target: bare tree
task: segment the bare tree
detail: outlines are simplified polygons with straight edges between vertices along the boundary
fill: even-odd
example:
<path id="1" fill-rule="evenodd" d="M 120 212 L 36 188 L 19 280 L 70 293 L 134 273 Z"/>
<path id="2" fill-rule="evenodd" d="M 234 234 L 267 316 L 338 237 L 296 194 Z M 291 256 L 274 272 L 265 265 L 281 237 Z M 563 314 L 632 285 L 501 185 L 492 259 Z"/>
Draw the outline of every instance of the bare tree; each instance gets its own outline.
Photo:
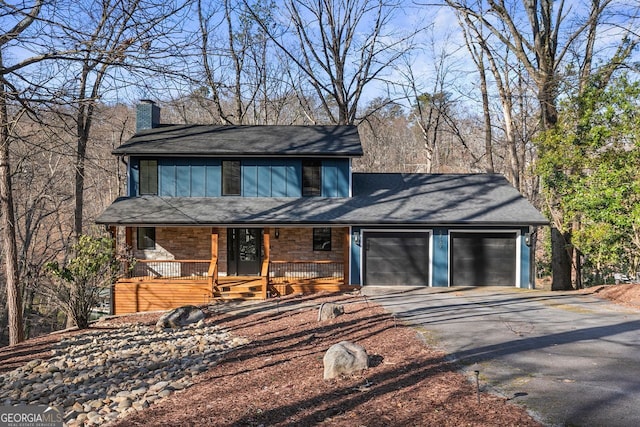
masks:
<path id="1" fill-rule="evenodd" d="M 474 26 L 470 26 L 469 30 L 463 25 L 461 25 L 465 44 L 473 62 L 477 69 L 480 81 L 480 92 L 481 96 L 484 126 L 484 142 L 486 162 L 487 164 L 486 171 L 494 174 L 495 170 L 493 151 L 493 128 L 492 120 L 485 60 L 486 56 L 483 46 L 484 38 L 481 31 L 476 31 Z M 473 32 L 477 39 L 481 43 L 474 43 L 470 37 L 470 32 Z"/>
<path id="2" fill-rule="evenodd" d="M 383 73 L 401 56 L 407 51 L 410 35 L 396 36 L 389 31 L 390 22 L 397 5 L 390 2 L 367 0 L 343 0 L 333 1 L 287 0 L 284 9 L 279 11 L 284 20 L 291 23 L 291 30 L 296 40 L 295 45 L 289 41 L 289 32 L 267 24 L 255 10 L 248 8 L 256 21 L 285 56 L 302 71 L 319 100 L 329 122 L 337 124 L 352 124 L 356 122 L 359 103 L 365 87 L 375 80 L 383 77 Z"/>
<path id="3" fill-rule="evenodd" d="M 38 0 L 29 8 L 22 9 L 2 2 L 2 15 L 11 17 L 15 20 L 15 24 L 0 35 L 0 212 L 2 219 L 2 240 L 5 259 L 5 276 L 7 292 L 9 339 L 10 346 L 16 344 L 24 340 L 24 332 L 21 291 L 18 279 L 18 267 L 14 204 L 12 188 L 9 148 L 17 117 L 10 118 L 9 109 L 12 102 L 18 95 L 18 91 L 7 79 L 10 73 L 31 63 L 31 58 L 6 67 L 3 60 L 5 48 L 16 40 L 32 26 L 40 14 L 43 4 L 43 0 Z"/>
<path id="4" fill-rule="evenodd" d="M 425 159 L 424 150 L 420 150 L 420 141 L 414 138 L 407 117 L 402 106 L 385 98 L 376 98 L 366 105 L 364 118 L 358 127 L 364 150 L 364 157 L 354 160 L 354 169 L 361 171 L 388 172 L 418 172 L 424 169 Z"/>
<path id="5" fill-rule="evenodd" d="M 277 79 L 269 74 L 270 68 L 277 67 L 278 59 L 270 56 L 268 38 L 261 26 L 256 23 L 254 14 L 267 26 L 271 26 L 271 5 L 265 1 L 259 1 L 253 4 L 251 12 L 247 10 L 247 5 L 241 0 L 225 0 L 221 4 L 197 2 L 200 47 L 199 54 L 204 78 L 195 77 L 194 81 L 204 81 L 204 86 L 200 93 L 202 101 L 209 98 L 203 105 L 210 105 L 213 110 L 211 115 L 213 120 L 225 124 L 269 123 L 269 98 L 271 85 L 277 83 Z"/>
<path id="6" fill-rule="evenodd" d="M 108 1 L 72 3 L 66 16 L 59 15 L 50 41 L 51 49 L 57 49 L 58 45 L 71 46 L 75 49 L 57 62 L 58 79 L 66 77 L 63 90 L 54 100 L 73 108 L 71 115 L 66 109 L 60 109 L 62 121 L 70 122 L 70 129 L 75 140 L 75 185 L 74 196 L 75 200 L 74 231 L 76 239 L 83 233 L 85 176 L 87 152 L 96 107 L 106 91 L 125 87 L 131 84 L 125 80 L 130 74 L 151 66 L 144 58 L 154 58 L 158 61 L 149 72 L 157 71 L 160 66 L 159 55 L 165 56 L 168 52 L 160 52 L 152 46 L 169 36 L 166 21 L 185 5 L 181 3 L 145 2 L 140 0 Z M 85 18 L 78 29 L 78 15 Z M 90 14 L 83 13 L 86 8 L 91 10 Z"/>
<path id="7" fill-rule="evenodd" d="M 594 43 L 599 20 L 607 8 L 613 4 L 613 0 L 590 0 L 585 9 L 589 11 L 585 17 L 575 16 L 573 20 L 568 19 L 570 9 L 565 9 L 565 3 L 548 0 L 527 0 L 522 3 L 502 0 L 488 0 L 488 10 L 481 2 L 475 1 L 445 0 L 446 4 L 453 8 L 464 17 L 466 23 L 472 22 L 474 26 L 482 27 L 492 34 L 495 40 L 515 56 L 535 85 L 539 109 L 540 131 L 547 131 L 553 129 L 557 122 L 557 102 L 559 91 L 560 71 L 568 53 L 586 33 L 587 40 L 584 59 L 582 63 L 581 76 L 589 76 Z M 552 235 L 553 289 L 572 289 L 571 281 L 573 251 L 571 243 L 571 226 L 567 227 L 554 218 L 556 227 Z M 520 20 L 524 15 L 526 22 Z M 512 161 L 516 160 L 516 156 L 512 156 Z"/>
<path id="8" fill-rule="evenodd" d="M 59 326 L 57 320 L 59 308 L 41 294 L 43 282 L 47 281 L 43 270 L 46 263 L 56 258 L 69 240 L 73 215 L 72 194 L 68 189 L 68 183 L 73 180 L 73 163 L 66 153 L 67 142 L 65 132 L 51 125 L 46 126 L 24 117 L 18 124 L 19 128 L 11 148 L 13 170 L 12 177 L 15 206 L 19 275 L 23 297 L 25 329 L 25 337 L 30 338 L 33 334 L 55 330 Z"/>

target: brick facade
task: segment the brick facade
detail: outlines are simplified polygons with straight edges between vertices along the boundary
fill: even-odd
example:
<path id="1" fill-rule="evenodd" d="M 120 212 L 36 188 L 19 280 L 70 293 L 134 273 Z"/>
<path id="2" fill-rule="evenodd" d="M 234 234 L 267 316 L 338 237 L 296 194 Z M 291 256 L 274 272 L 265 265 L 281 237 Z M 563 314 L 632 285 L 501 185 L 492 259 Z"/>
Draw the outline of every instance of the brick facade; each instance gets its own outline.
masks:
<path id="1" fill-rule="evenodd" d="M 278 261 L 322 261 L 326 260 L 338 262 L 342 262 L 344 258 L 344 234 L 349 229 L 343 228 L 332 228 L 331 235 L 331 251 L 313 251 L 313 228 L 279 228 L 279 237 L 275 239 L 275 229 L 271 229 L 270 234 L 271 248 L 271 260 Z"/>
<path id="2" fill-rule="evenodd" d="M 156 227 L 156 248 L 152 250 L 137 250 L 137 234 L 134 228 L 132 245 L 135 258 L 153 260 L 207 260 L 211 258 L 211 239 L 212 227 Z M 344 258 L 344 235 L 348 232 L 348 228 L 332 228 L 331 237 L 331 251 L 313 251 L 313 228 L 278 228 L 278 238 L 276 238 L 276 228 L 270 228 L 270 259 L 276 261 L 332 261 L 341 262 Z M 227 271 L 227 229 L 218 227 L 218 266 L 220 275 L 225 275 Z"/>
<path id="3" fill-rule="evenodd" d="M 155 232 L 156 234 L 156 247 L 152 250 L 141 250 L 137 249 L 137 234 L 134 230 L 132 244 L 134 251 L 134 256 L 141 259 L 162 260 L 206 260 L 211 259 L 211 228 L 207 227 L 198 228 L 176 227 L 157 227 Z"/>

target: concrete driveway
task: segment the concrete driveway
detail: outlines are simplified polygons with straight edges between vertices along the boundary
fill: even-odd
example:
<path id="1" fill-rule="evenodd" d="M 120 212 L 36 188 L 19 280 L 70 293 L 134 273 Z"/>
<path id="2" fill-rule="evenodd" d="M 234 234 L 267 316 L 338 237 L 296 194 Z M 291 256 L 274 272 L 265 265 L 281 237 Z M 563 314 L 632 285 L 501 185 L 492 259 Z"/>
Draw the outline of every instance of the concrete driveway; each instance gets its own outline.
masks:
<path id="1" fill-rule="evenodd" d="M 363 293 L 405 321 L 419 328 L 426 336 L 430 344 L 442 348 L 471 375 L 478 369 L 481 389 L 499 393 L 524 406 L 545 425 L 558 426 L 640 426 L 640 311 L 615 305 L 591 296 L 567 293 L 507 288 L 448 288 L 440 290 L 435 288 L 407 290 L 364 287 Z"/>

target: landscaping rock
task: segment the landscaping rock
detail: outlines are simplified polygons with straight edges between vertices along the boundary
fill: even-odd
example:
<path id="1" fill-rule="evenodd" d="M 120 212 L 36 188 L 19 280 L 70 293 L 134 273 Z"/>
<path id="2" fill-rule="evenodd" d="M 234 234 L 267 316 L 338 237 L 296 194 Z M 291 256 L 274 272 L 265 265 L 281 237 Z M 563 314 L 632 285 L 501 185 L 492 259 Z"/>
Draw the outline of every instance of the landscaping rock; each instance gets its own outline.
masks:
<path id="1" fill-rule="evenodd" d="M 323 359 L 324 371 L 324 379 L 326 380 L 338 377 L 342 374 L 351 374 L 368 368 L 369 359 L 366 350 L 360 345 L 347 341 L 343 341 L 333 345 L 327 350 Z"/>
<path id="2" fill-rule="evenodd" d="M 322 303 L 319 309 L 318 316 L 318 322 L 336 318 L 337 317 L 344 314 L 344 309 L 343 305 L 338 304 L 334 303 Z"/>
<path id="3" fill-rule="evenodd" d="M 196 307 L 191 305 L 187 305 L 172 310 L 162 315 L 156 323 L 156 328 L 179 328 L 190 324 L 197 323 L 204 319 L 205 316 L 203 311 Z"/>
<path id="4" fill-rule="evenodd" d="M 216 364 L 221 356 L 233 348 L 247 343 L 246 339 L 231 336 L 214 325 L 202 325 L 198 328 L 172 329 L 154 329 L 140 324 L 126 324 L 114 329 L 92 331 L 65 338 L 55 346 L 55 356 L 46 362 L 34 361 L 14 370 L 0 375 L 0 404 L 4 406 L 31 404 L 45 404 L 62 408 L 66 425 L 102 425 L 113 421 L 133 411 L 144 409 L 152 402 L 157 401 L 191 385 L 190 379 L 195 372 L 204 372 Z M 198 349 L 199 343 L 206 348 L 205 353 Z"/>

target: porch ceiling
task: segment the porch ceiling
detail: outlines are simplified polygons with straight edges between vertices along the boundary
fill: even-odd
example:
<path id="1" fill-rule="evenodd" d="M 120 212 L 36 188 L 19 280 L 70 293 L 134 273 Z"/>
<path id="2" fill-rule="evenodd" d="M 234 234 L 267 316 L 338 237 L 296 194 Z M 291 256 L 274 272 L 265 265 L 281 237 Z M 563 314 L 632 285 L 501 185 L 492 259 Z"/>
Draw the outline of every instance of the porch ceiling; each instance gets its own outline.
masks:
<path id="1" fill-rule="evenodd" d="M 472 225 L 545 225 L 549 222 L 516 190 L 502 176 L 485 174 L 471 175 L 383 174 L 353 174 L 353 197 L 347 198 L 252 198 L 234 197 L 200 198 L 143 196 L 118 199 L 95 221 L 100 224 L 123 225 L 191 225 L 214 226 L 228 224 L 275 225 L 284 224 L 313 224 L 366 225 L 370 224 L 437 225 L 467 224 Z"/>

